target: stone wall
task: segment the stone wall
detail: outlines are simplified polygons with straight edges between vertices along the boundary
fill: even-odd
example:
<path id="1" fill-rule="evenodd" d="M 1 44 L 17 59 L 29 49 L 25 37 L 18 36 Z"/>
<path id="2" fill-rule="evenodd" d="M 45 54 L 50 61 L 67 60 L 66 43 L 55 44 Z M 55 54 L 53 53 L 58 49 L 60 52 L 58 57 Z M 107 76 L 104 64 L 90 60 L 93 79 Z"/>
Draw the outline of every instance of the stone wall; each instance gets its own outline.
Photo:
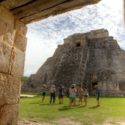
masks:
<path id="1" fill-rule="evenodd" d="M 0 0 L 0 5 L 1 5 L 7 8 L 19 19 L 24 23 L 26 24 L 29 23 L 43 19 L 47 18 L 47 17 L 56 15 L 64 13 L 75 9 L 79 9 L 84 6 L 98 3 L 98 2 L 102 0 Z"/>
<path id="2" fill-rule="evenodd" d="M 17 124 L 18 110 L 20 94 L 20 88 L 21 82 L 20 80 L 23 72 L 24 66 L 25 53 L 26 41 L 27 41 L 25 36 L 26 34 L 27 29 L 23 23 L 22 23 L 18 20 L 6 9 L 1 6 L 0 7 L 0 125 L 15 125 Z"/>

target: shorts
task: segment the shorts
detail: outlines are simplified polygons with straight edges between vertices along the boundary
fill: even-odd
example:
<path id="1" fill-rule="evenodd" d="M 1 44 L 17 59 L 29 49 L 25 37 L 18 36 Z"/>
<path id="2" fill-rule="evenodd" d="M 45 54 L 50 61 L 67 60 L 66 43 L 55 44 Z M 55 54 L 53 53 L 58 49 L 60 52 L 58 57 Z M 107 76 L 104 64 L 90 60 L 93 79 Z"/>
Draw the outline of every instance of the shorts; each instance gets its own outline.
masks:
<path id="1" fill-rule="evenodd" d="M 60 99 L 64 98 L 63 97 L 63 95 L 61 94 L 57 97 Z"/>
<path id="2" fill-rule="evenodd" d="M 74 101 L 76 98 L 76 96 L 71 96 L 68 98 L 72 101 Z"/>
<path id="3" fill-rule="evenodd" d="M 88 97 L 88 95 L 84 95 L 84 97 Z"/>
<path id="4" fill-rule="evenodd" d="M 47 94 L 44 92 L 43 91 L 42 96 L 45 96 Z"/>
<path id="5" fill-rule="evenodd" d="M 97 95 L 96 93 L 96 99 L 99 100 L 100 96 L 99 92 Z"/>

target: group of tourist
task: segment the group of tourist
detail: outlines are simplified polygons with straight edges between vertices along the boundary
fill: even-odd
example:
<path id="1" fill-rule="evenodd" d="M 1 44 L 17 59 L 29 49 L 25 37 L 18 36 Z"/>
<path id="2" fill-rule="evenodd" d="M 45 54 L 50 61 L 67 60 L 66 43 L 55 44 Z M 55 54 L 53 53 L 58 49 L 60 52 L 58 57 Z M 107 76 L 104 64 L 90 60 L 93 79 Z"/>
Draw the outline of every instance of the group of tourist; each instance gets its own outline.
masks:
<path id="1" fill-rule="evenodd" d="M 82 105 L 83 105 L 83 102 L 86 107 L 87 105 L 87 99 L 89 95 L 87 88 L 87 87 L 80 84 L 76 85 L 77 84 L 73 84 L 68 88 L 66 87 L 62 84 L 58 85 L 60 86 L 52 85 L 49 87 L 48 88 L 46 84 L 44 84 L 42 88 L 42 102 L 44 102 L 46 94 L 48 93 L 50 96 L 50 104 L 55 104 L 56 96 L 58 95 L 59 104 L 63 104 L 63 100 L 64 96 L 67 96 L 69 99 L 69 106 Z M 97 106 L 100 106 L 99 98 L 100 96 L 100 91 L 98 86 L 98 82 L 97 81 L 93 83 L 93 89 L 95 89 L 95 93 L 97 102 Z"/>
<path id="2" fill-rule="evenodd" d="M 83 105 L 83 99 L 86 107 L 87 103 L 88 92 L 86 87 L 82 87 L 82 85 L 77 85 L 77 86 L 74 84 L 73 83 L 69 89 L 69 94 L 70 104 L 68 105 L 72 106 L 77 105 L 77 102 L 79 105 Z M 76 100 L 77 96 L 78 98 L 78 102 Z"/>

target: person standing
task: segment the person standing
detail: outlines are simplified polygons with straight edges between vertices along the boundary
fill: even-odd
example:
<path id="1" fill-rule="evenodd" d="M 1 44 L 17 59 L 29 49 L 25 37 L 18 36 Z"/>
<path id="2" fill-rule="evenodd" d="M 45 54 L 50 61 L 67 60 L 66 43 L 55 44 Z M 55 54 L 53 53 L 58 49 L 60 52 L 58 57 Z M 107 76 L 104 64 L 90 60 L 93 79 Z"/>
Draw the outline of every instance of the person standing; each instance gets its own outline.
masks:
<path id="1" fill-rule="evenodd" d="M 80 85 L 77 85 L 77 92 L 79 100 L 79 105 L 82 105 L 83 103 L 84 89 L 83 91 L 82 85 L 78 84 Z"/>
<path id="2" fill-rule="evenodd" d="M 73 83 L 69 89 L 69 97 L 70 101 L 69 106 L 75 106 L 76 104 L 76 96 L 77 90 L 75 85 Z"/>
<path id="3" fill-rule="evenodd" d="M 51 103 L 55 104 L 56 92 L 56 86 L 54 85 L 52 85 L 50 89 L 50 104 L 53 104 Z"/>
<path id="4" fill-rule="evenodd" d="M 84 94 L 84 101 L 86 107 L 87 105 L 87 101 L 88 103 L 87 99 L 89 95 L 86 85 L 83 89 L 84 93 L 83 96 Z"/>
<path id="5" fill-rule="evenodd" d="M 97 102 L 97 106 L 100 106 L 100 89 L 98 83 L 98 81 L 94 81 L 96 82 L 93 82 L 93 84 L 95 91 L 96 98 Z"/>
<path id="6" fill-rule="evenodd" d="M 47 85 L 45 84 L 43 84 L 42 91 L 42 104 L 44 102 L 47 91 Z"/>
<path id="7" fill-rule="evenodd" d="M 99 84 L 95 85 L 96 94 L 97 106 L 100 106 L 100 90 L 98 85 Z"/>
<path id="8" fill-rule="evenodd" d="M 62 85 L 60 85 L 58 89 L 58 92 L 59 104 L 63 104 L 64 91 L 64 86 Z"/>

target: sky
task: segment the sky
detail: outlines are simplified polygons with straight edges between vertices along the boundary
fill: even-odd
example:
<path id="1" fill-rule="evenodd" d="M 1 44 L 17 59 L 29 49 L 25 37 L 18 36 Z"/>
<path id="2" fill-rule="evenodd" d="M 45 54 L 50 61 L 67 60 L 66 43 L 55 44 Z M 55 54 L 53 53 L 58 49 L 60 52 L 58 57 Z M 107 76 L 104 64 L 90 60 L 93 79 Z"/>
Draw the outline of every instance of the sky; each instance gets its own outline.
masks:
<path id="1" fill-rule="evenodd" d="M 52 16 L 40 21 L 32 23 L 27 25 L 28 28 L 27 37 L 28 40 L 27 45 L 24 74 L 25 76 L 29 76 L 32 74 L 36 73 L 37 71 L 41 66 L 47 59 L 48 58 L 52 56 L 55 50 L 59 44 L 63 44 L 63 39 L 74 33 L 83 33 L 88 32 L 91 30 L 103 28 L 107 29 L 109 32 L 110 36 L 113 36 L 118 42 L 118 43 L 122 49 L 125 49 L 125 39 L 124 41 L 125 35 L 125 30 L 123 12 L 123 0 L 103 0 L 97 4 L 93 5 L 90 5 L 77 10 L 72 11 L 56 16 Z"/>

